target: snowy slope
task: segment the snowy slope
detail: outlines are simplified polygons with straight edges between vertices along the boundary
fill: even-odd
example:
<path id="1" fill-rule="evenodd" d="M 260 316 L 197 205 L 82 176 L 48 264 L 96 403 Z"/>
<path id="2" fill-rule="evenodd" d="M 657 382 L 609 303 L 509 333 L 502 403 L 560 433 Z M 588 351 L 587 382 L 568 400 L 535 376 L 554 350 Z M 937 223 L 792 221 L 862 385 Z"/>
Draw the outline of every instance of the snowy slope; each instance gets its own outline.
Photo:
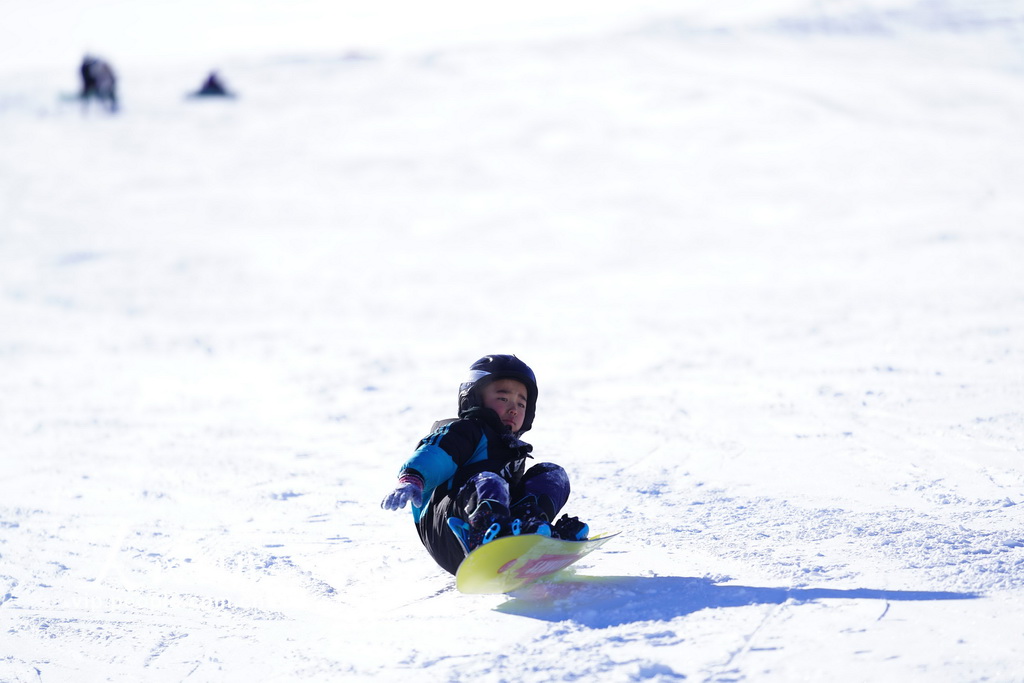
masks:
<path id="1" fill-rule="evenodd" d="M 270 45 L 254 40 L 213 65 L 185 52 L 157 57 L 126 41 L 109 53 L 121 75 L 123 111 L 113 118 L 58 99 L 75 88 L 75 64 L 8 64 L 0 79 L 0 681 L 211 681 L 376 680 L 1024 681 L 1024 278 L 1024 52 L 1021 2 L 775 2 L 742 11 L 707 2 L 646 4 L 647 18 L 607 11 L 596 24 L 535 20 L 548 30 L 476 31 L 473 39 L 408 50 L 383 42 L 357 56 L 285 32 Z M 569 511 L 622 536 L 563 576 L 512 596 L 461 596 L 420 547 L 407 514 L 379 510 L 399 465 L 433 420 L 453 413 L 457 383 L 470 361 L 487 352 L 515 352 L 538 371 L 541 395 L 532 441 L 538 456 L 564 464 L 574 479 Z M 183 96 L 215 65 L 241 97 L 233 102 L 187 102 Z M 233 16 L 226 0 L 211 20 Z"/>

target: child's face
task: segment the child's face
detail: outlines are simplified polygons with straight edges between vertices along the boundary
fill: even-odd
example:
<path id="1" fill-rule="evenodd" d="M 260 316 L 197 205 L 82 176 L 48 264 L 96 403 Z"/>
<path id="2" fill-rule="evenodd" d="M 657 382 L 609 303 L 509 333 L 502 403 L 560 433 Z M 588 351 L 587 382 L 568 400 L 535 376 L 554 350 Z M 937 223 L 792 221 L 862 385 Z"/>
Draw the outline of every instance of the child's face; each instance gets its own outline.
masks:
<path id="1" fill-rule="evenodd" d="M 516 380 L 510 379 L 499 379 L 483 387 L 483 404 L 497 413 L 503 424 L 511 428 L 512 432 L 518 432 L 523 425 L 527 404 L 527 390 L 524 384 Z"/>

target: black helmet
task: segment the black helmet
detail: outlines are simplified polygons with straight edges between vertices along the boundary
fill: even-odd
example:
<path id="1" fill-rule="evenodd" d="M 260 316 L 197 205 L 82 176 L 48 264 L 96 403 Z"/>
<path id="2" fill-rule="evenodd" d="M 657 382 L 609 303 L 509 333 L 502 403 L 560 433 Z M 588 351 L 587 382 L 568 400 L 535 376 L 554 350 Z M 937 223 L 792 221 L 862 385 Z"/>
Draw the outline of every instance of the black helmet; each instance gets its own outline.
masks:
<path id="1" fill-rule="evenodd" d="M 501 379 L 512 379 L 523 383 L 527 390 L 527 406 L 522 427 L 520 432 L 528 431 L 531 427 L 535 415 L 538 390 L 534 372 L 522 361 L 513 355 L 496 354 L 483 357 L 472 364 L 467 378 L 459 387 L 459 416 L 461 417 L 471 408 L 483 405 L 481 389 L 492 382 Z"/>

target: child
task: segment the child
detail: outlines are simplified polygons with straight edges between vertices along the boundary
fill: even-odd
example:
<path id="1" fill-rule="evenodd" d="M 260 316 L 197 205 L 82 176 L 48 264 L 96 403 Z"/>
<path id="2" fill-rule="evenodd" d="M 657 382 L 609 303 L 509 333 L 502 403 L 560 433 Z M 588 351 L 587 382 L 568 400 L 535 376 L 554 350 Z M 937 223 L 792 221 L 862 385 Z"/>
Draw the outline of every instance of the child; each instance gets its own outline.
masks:
<path id="1" fill-rule="evenodd" d="M 409 502 L 422 544 L 441 567 L 453 574 L 468 551 L 448 524 L 449 517 L 465 521 L 468 550 L 509 533 L 539 533 L 569 540 L 584 540 L 590 530 L 576 518 L 565 515 L 554 526 L 550 525 L 567 500 L 571 489 L 566 471 L 556 464 L 544 462 L 525 468 L 532 446 L 520 440 L 520 435 L 530 429 L 535 415 L 538 390 L 534 372 L 514 355 L 490 355 L 473 362 L 468 379 L 460 385 L 458 419 L 436 422 L 432 433 L 420 441 L 417 449 L 400 470 L 398 486 L 381 502 L 384 509 L 397 510 Z"/>

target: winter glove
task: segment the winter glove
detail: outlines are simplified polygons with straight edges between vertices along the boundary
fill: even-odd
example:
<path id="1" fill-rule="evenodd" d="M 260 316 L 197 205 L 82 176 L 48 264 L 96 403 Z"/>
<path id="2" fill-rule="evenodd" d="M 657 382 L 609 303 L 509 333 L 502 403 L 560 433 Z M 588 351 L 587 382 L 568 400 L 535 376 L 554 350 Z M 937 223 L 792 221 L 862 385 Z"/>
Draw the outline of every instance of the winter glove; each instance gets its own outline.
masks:
<path id="1" fill-rule="evenodd" d="M 420 478 L 412 475 L 403 475 L 399 480 L 399 485 L 385 497 L 381 504 L 381 507 L 388 510 L 397 510 L 405 507 L 406 503 L 409 502 L 414 506 L 419 507 L 421 503 L 423 488 L 423 483 Z"/>

